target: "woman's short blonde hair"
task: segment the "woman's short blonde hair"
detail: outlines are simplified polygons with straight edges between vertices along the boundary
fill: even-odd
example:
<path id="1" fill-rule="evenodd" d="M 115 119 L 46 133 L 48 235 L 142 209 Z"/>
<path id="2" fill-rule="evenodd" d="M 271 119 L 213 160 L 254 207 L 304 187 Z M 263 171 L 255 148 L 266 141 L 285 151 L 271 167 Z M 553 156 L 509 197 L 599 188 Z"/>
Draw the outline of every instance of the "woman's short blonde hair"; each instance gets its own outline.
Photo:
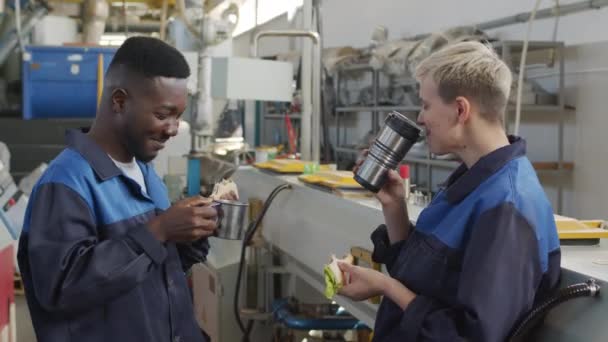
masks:
<path id="1" fill-rule="evenodd" d="M 510 69 L 499 57 L 492 48 L 479 42 L 462 42 L 445 47 L 430 55 L 417 66 L 415 75 L 418 82 L 430 75 L 438 87 L 438 93 L 444 102 L 449 103 L 459 96 L 464 96 L 474 103 L 479 107 L 482 117 L 489 121 L 503 123 L 512 81 L 512 75 Z"/>

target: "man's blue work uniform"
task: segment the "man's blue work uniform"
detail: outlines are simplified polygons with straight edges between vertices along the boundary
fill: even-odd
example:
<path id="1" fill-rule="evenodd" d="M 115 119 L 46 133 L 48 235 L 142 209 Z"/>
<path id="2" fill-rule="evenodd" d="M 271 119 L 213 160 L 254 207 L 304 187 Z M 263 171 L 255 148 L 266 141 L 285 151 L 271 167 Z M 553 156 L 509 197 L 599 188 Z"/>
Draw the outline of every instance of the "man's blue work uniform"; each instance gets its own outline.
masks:
<path id="1" fill-rule="evenodd" d="M 65 342 L 69 341 L 104 342 L 154 342 L 199 342 L 205 340 L 194 318 L 193 306 L 185 275 L 192 264 L 205 259 L 209 245 L 205 239 L 189 245 L 158 242 L 146 227 L 148 221 L 170 206 L 165 186 L 150 165 L 138 162 L 144 177 L 147 193 L 133 180 L 125 176 L 103 150 L 86 135 L 78 131 L 72 131 L 68 133 L 68 146 L 49 166 L 34 189 L 28 206 L 18 257 L 32 319 L 39 342 Z"/>
<path id="2" fill-rule="evenodd" d="M 504 341 L 514 324 L 537 302 L 555 290 L 560 277 L 560 248 L 552 208 L 525 153 L 525 142 L 518 138 L 510 138 L 511 144 L 497 150 L 482 158 L 469 170 L 463 165 L 454 172 L 448 180 L 446 189 L 439 192 L 430 205 L 422 212 L 407 240 L 390 245 L 385 225 L 380 227 L 371 235 L 374 246 L 374 259 L 385 264 L 391 276 L 397 279 L 418 295 L 404 310 L 387 298 L 383 300 L 378 313 L 375 328 L 375 341 L 480 341 L 487 342 Z"/>

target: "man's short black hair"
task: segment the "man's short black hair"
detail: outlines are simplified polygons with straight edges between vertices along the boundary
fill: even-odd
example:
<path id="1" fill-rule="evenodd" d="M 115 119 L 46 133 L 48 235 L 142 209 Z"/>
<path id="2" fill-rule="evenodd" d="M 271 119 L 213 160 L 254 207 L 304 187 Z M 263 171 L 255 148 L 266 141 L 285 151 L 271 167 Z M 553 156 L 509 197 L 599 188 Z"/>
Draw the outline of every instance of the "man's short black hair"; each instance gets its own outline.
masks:
<path id="1" fill-rule="evenodd" d="M 190 77 L 190 69 L 188 64 L 181 52 L 161 40 L 155 38 L 138 36 L 129 38 L 123 43 L 114 56 L 108 70 L 110 70 L 119 65 L 124 66 L 130 71 L 148 78 L 157 77 L 162 77 L 179 78 L 184 79 Z"/>

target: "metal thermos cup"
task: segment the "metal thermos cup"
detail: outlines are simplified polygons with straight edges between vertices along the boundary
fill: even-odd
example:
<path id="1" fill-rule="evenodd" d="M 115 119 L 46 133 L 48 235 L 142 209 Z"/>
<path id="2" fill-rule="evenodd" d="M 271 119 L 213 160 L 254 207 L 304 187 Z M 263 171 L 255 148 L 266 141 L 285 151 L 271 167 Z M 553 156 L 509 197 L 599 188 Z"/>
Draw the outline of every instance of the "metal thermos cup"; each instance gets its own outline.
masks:
<path id="1" fill-rule="evenodd" d="M 382 129 L 372 145 L 366 158 L 357 171 L 354 178 L 357 182 L 370 191 L 377 193 L 382 187 L 386 181 L 388 171 L 397 169 L 398 166 L 412 146 L 419 138 L 422 130 L 411 120 L 399 113 L 392 111 L 388 116 Z"/>
<path id="2" fill-rule="evenodd" d="M 235 240 L 242 240 L 244 237 L 247 229 L 246 222 L 248 204 L 229 200 L 214 200 L 213 206 L 215 207 L 218 212 L 218 220 L 216 237 L 224 239 Z"/>

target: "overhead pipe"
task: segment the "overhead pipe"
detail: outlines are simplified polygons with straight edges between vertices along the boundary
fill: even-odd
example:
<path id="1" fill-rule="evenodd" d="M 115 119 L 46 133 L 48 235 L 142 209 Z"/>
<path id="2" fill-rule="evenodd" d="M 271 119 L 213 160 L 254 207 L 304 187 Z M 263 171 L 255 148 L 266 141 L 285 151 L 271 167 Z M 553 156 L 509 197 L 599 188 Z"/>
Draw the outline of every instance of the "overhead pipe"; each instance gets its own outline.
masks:
<path id="1" fill-rule="evenodd" d="M 608 0 L 588 0 L 569 4 L 559 5 L 559 11 L 555 11 L 555 6 L 536 11 L 536 19 L 542 19 L 554 17 L 558 17 L 585 11 L 590 10 L 597 10 L 602 8 L 608 6 Z M 525 12 L 481 23 L 473 26 L 480 30 L 489 30 L 510 25 L 528 22 L 533 12 Z M 430 32 L 426 34 L 420 34 L 404 39 L 407 40 L 418 40 L 423 39 L 431 35 Z"/>
<path id="2" fill-rule="evenodd" d="M 253 44 L 253 57 L 258 57 L 259 49 L 259 39 L 266 37 L 302 37 L 311 39 L 314 44 L 313 55 L 313 61 L 312 80 L 311 84 L 303 84 L 302 87 L 310 87 L 312 96 L 312 108 L 310 108 L 311 99 L 302 98 L 302 113 L 301 150 L 302 160 L 310 160 L 316 163 L 320 163 L 320 124 L 321 102 L 321 37 L 316 31 L 290 30 L 270 30 L 258 32 L 255 36 Z"/>
<path id="3" fill-rule="evenodd" d="M 160 21 L 145 20 L 138 22 L 127 23 L 127 28 L 129 32 L 149 33 L 158 32 L 160 31 L 161 25 Z M 123 33 L 125 28 L 123 24 L 120 24 L 115 21 L 109 20 L 106 25 L 105 32 L 110 33 Z"/>
<path id="4" fill-rule="evenodd" d="M 15 48 L 19 43 L 20 38 L 16 30 L 11 30 L 6 33 L 0 39 L 0 65 L 3 65 L 6 60 L 10 54 Z M 49 13 L 49 6 L 45 3 L 40 3 L 39 7 L 33 10 L 33 12 L 25 19 L 21 28 L 21 35 L 25 36 L 29 34 L 37 23 L 45 16 Z"/>
<path id="5" fill-rule="evenodd" d="M 536 19 L 542 19 L 571 14 L 588 10 L 599 9 L 608 6 L 608 0 L 589 0 L 570 4 L 560 5 L 559 7 L 559 11 L 555 11 L 555 7 L 551 7 L 536 11 Z M 532 15 L 532 12 L 526 12 L 515 15 L 478 24 L 476 27 L 482 30 L 487 30 L 518 23 L 526 23 Z"/>

